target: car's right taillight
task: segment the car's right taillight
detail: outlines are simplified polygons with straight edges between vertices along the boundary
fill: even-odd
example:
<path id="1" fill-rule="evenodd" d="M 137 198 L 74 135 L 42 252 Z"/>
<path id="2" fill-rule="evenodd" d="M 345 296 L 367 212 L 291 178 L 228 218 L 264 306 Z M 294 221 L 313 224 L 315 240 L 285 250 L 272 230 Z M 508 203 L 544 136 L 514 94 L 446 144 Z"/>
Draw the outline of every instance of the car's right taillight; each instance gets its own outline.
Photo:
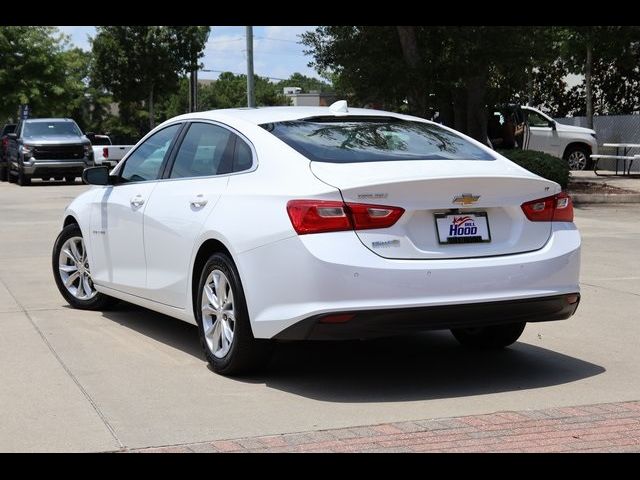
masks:
<path id="1" fill-rule="evenodd" d="M 103 150 L 103 158 L 107 159 L 108 157 L 108 147 L 104 147 Z"/>
<path id="2" fill-rule="evenodd" d="M 392 227 L 404 212 L 404 209 L 398 207 L 353 203 L 346 203 L 338 201 L 310 200 L 290 200 L 287 205 L 287 212 L 295 230 L 299 235 L 316 233 L 384 228 Z"/>
<path id="3" fill-rule="evenodd" d="M 562 192 L 556 195 L 535 200 L 524 203 L 521 207 L 524 213 L 529 220 L 535 222 L 546 221 L 569 222 L 573 222 L 573 204 L 570 196 L 564 192 Z"/>

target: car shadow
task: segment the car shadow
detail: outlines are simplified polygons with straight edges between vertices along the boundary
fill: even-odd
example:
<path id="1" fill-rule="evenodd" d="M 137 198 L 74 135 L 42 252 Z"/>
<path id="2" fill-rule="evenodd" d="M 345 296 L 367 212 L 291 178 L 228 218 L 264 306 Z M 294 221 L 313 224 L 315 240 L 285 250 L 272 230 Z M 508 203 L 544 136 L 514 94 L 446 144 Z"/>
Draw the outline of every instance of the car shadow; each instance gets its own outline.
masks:
<path id="1" fill-rule="evenodd" d="M 506 349 L 498 351 L 475 351 L 461 347 L 448 331 L 435 331 L 408 336 L 362 341 L 322 342 L 289 342 L 276 344 L 272 358 L 261 372 L 235 379 L 241 382 L 263 384 L 270 388 L 321 401 L 346 403 L 357 402 L 392 402 L 461 397 L 540 388 L 569 383 L 604 373 L 606 368 L 583 360 L 530 344 L 519 342 Z M 117 309 L 102 313 L 107 318 L 204 361 L 196 326 L 123 302 Z"/>

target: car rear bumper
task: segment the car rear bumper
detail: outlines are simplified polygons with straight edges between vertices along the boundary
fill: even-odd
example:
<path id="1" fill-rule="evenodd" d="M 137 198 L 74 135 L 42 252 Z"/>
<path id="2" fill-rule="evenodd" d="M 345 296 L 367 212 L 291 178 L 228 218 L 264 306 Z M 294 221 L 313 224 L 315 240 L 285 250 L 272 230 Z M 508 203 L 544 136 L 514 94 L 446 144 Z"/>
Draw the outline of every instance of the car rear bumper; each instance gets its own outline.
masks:
<path id="1" fill-rule="evenodd" d="M 405 309 L 390 309 L 367 311 L 343 312 L 313 316 L 295 324 L 276 335 L 274 339 L 285 340 L 328 340 L 381 337 L 430 330 L 477 327 L 505 324 L 519 322 L 535 322 L 567 319 L 574 314 L 579 304 L 580 293 L 566 295 L 493 302 L 411 308 Z"/>
<path id="2" fill-rule="evenodd" d="M 322 315 L 345 312 L 386 311 L 429 307 L 454 306 L 544 298 L 579 293 L 580 235 L 574 224 L 555 222 L 548 242 L 539 250 L 519 254 L 463 259 L 413 260 L 394 260 L 381 257 L 364 247 L 353 231 L 292 237 L 235 255 L 245 294 L 254 335 L 258 338 L 273 338 L 296 323 Z M 479 314 L 468 318 L 472 323 L 484 321 Z"/>

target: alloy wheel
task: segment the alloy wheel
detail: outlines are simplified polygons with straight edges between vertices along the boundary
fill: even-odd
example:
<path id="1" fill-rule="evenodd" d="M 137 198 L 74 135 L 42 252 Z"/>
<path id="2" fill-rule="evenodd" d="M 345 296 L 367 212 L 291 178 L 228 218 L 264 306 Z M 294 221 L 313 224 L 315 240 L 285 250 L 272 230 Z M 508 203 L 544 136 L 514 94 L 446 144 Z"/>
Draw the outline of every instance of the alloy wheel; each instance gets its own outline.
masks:
<path id="1" fill-rule="evenodd" d="M 585 170 L 587 162 L 587 157 L 585 153 L 579 150 L 575 150 L 569 155 L 568 160 L 570 170 Z"/>
<path id="2" fill-rule="evenodd" d="M 59 258 L 59 274 L 64 286 L 71 295 L 77 299 L 86 301 L 92 299 L 97 293 L 91 278 L 91 274 L 88 262 L 85 245 L 82 237 L 74 236 L 65 241 L 60 251 Z"/>
<path id="3" fill-rule="evenodd" d="M 233 343 L 236 324 L 236 317 L 233 292 L 231 285 L 227 277 L 221 270 L 215 269 L 208 276 L 203 288 L 201 306 L 204 335 L 208 348 L 215 357 L 222 358 L 227 355 Z"/>

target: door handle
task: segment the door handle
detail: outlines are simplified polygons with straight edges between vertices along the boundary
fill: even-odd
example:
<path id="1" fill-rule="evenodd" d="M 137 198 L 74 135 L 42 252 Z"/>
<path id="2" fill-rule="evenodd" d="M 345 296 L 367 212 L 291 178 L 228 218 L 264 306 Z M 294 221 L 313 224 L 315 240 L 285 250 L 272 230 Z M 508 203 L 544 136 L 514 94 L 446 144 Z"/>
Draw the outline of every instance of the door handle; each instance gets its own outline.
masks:
<path id="1" fill-rule="evenodd" d="M 190 205 L 196 208 L 201 208 L 205 206 L 208 202 L 208 201 L 204 196 L 203 194 L 199 194 L 190 201 Z"/>
<path id="2" fill-rule="evenodd" d="M 130 204 L 134 207 L 138 207 L 142 206 L 145 202 L 145 201 L 141 195 L 136 195 L 130 199 Z"/>

